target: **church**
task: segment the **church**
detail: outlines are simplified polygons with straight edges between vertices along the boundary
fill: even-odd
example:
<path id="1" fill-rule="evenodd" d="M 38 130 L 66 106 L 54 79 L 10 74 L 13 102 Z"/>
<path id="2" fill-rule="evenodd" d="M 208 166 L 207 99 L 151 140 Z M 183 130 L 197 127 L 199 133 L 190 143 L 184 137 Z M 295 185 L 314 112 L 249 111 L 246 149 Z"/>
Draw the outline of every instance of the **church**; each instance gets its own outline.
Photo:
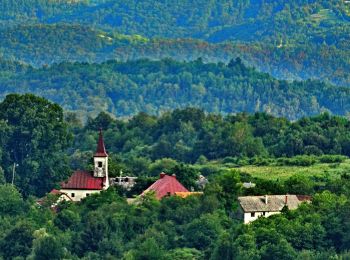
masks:
<path id="1" fill-rule="evenodd" d="M 76 202 L 94 193 L 98 193 L 109 188 L 108 165 L 108 155 L 106 151 L 102 133 L 102 130 L 100 130 L 98 142 L 96 151 L 93 157 L 94 164 L 94 168 L 93 172 L 86 171 L 82 170 L 78 170 L 74 172 L 72 176 L 66 181 L 60 184 L 61 187 L 59 191 L 64 194 L 73 201 Z"/>

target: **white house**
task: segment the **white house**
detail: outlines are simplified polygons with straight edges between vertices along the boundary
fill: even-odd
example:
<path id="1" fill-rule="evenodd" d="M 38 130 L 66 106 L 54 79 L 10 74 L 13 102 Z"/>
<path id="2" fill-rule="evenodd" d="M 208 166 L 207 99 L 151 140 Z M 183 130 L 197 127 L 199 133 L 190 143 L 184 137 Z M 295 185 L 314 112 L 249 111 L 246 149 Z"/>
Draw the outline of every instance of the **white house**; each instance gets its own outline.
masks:
<path id="1" fill-rule="evenodd" d="M 79 201 L 84 198 L 94 193 L 98 193 L 104 190 L 108 189 L 109 185 L 108 170 L 108 155 L 106 151 L 103 139 L 102 131 L 100 130 L 98 143 L 96 151 L 94 155 L 94 171 L 92 172 L 79 170 L 74 172 L 72 176 L 66 181 L 61 183 L 61 187 L 60 192 L 67 194 L 72 201 Z"/>
<path id="2" fill-rule="evenodd" d="M 299 195 L 267 195 L 263 196 L 250 196 L 238 197 L 239 202 L 242 210 L 243 210 L 243 214 L 244 224 L 247 224 L 261 217 L 268 217 L 276 214 L 280 214 L 282 209 L 286 206 L 291 210 L 295 209 L 303 202 L 307 202 L 311 200 L 311 196 Z"/>

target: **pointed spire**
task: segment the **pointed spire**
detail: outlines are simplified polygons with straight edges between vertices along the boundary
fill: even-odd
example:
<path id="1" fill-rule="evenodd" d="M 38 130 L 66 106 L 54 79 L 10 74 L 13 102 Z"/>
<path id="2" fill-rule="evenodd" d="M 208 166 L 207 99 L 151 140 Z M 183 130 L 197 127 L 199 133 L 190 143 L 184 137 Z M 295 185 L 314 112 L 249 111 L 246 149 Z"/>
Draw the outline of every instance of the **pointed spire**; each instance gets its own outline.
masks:
<path id="1" fill-rule="evenodd" d="M 99 136 L 96 152 L 94 156 L 95 157 L 107 157 L 108 155 L 105 148 L 102 132 L 102 128 L 100 128 Z"/>

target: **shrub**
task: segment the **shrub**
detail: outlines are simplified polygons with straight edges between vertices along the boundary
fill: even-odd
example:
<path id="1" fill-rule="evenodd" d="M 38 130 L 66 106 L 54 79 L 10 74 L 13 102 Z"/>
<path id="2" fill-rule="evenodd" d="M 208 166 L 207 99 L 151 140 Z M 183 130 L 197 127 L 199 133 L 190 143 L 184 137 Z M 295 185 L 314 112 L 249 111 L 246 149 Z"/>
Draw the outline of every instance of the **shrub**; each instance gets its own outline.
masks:
<path id="1" fill-rule="evenodd" d="M 344 162 L 347 158 L 346 156 L 338 155 L 323 155 L 319 157 L 319 161 L 322 163 L 339 163 Z"/>
<path id="2" fill-rule="evenodd" d="M 310 166 L 316 163 L 317 162 L 316 157 L 312 156 L 303 155 L 299 155 L 291 158 L 286 158 L 284 157 L 277 160 L 278 165 L 295 166 Z"/>

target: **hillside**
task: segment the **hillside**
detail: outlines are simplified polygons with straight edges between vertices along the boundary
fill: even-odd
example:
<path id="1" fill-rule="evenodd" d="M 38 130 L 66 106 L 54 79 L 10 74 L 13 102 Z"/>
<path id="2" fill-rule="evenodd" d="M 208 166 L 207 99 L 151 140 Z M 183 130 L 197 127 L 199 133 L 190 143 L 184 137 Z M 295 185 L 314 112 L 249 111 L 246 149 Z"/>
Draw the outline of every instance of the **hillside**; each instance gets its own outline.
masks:
<path id="1" fill-rule="evenodd" d="M 349 21 L 347 4 L 341 0 L 319 1 L 294 0 L 288 2 L 281 0 L 276 1 L 242 0 L 233 2 L 228 0 L 216 1 L 199 0 L 191 1 L 185 0 L 174 2 L 169 0 L 156 2 L 148 0 L 136 1 L 137 0 L 123 1 L 102 0 L 92 1 L 50 1 L 36 0 L 22 1 L 2 0 L 3 11 L 0 19 L 15 24 L 21 21 L 50 23 L 65 22 L 76 22 L 84 24 L 91 24 L 106 28 L 117 28 L 121 33 L 130 34 L 139 34 L 149 37 L 159 37 L 176 38 L 181 37 L 199 38 L 214 42 L 235 39 L 251 41 L 262 40 L 278 40 L 282 37 L 287 37 L 295 40 L 306 39 L 311 36 L 317 41 L 317 33 L 334 35 L 344 29 Z"/>
<path id="2" fill-rule="evenodd" d="M 73 62 L 79 62 L 100 63 L 114 58 L 121 61 L 136 60 L 141 58 L 158 59 L 170 58 L 181 61 L 189 61 L 202 58 L 204 62 L 229 62 L 231 58 L 241 57 L 246 64 L 280 79 L 304 80 L 312 78 L 343 86 L 350 86 L 350 50 L 344 49 L 339 49 L 326 45 L 318 47 L 313 45 L 305 46 L 298 44 L 291 46 L 277 47 L 273 44 L 263 43 L 231 42 L 216 44 L 208 43 L 200 40 L 182 39 L 150 39 L 137 35 L 124 35 L 114 31 L 108 32 L 81 25 L 70 25 L 66 24 L 48 25 L 42 24 L 38 25 L 23 25 L 0 29 L 0 54 L 4 59 L 20 61 L 38 67 L 66 61 Z"/>
<path id="3" fill-rule="evenodd" d="M 261 73 L 252 68 L 247 68 L 239 59 L 231 61 L 228 65 L 221 63 L 212 63 L 206 64 L 199 60 L 191 62 L 178 62 L 170 60 L 155 61 L 143 60 L 128 62 L 121 62 L 111 61 L 100 64 L 74 63 L 64 63 L 38 69 L 28 68 L 22 72 L 14 72 L 1 77 L 0 82 L 1 97 L 14 92 L 23 93 L 28 92 L 40 95 L 60 104 L 66 109 L 78 111 L 84 115 L 88 113 L 96 114 L 101 111 L 108 111 L 118 116 L 130 116 L 141 111 L 153 114 L 160 114 L 165 111 L 188 106 L 201 108 L 208 112 L 232 113 L 245 111 L 250 112 L 264 111 L 268 113 L 293 119 L 326 111 L 340 115 L 345 115 L 350 109 L 350 89 L 337 87 L 315 81 L 291 82 L 277 80 L 267 74 Z"/>
<path id="4" fill-rule="evenodd" d="M 350 31 L 349 4 L 342 0 L 322 1 L 295 0 L 291 1 L 277 1 L 243 0 L 235 2 L 224 0 L 220 1 L 186 0 L 176 2 L 168 1 L 112 1 L 108 0 L 88 1 L 54 1 L 32 0 L 25 1 L 1 0 L 2 11 L 0 15 L 0 55 L 7 59 L 20 61 L 37 66 L 65 61 L 72 62 L 101 62 L 111 59 L 123 60 L 145 58 L 156 59 L 169 57 L 178 60 L 192 60 L 202 57 L 204 61 L 215 62 L 221 61 L 225 62 L 239 56 L 249 65 L 280 79 L 317 79 L 341 86 L 349 86 L 350 42 Z"/>

